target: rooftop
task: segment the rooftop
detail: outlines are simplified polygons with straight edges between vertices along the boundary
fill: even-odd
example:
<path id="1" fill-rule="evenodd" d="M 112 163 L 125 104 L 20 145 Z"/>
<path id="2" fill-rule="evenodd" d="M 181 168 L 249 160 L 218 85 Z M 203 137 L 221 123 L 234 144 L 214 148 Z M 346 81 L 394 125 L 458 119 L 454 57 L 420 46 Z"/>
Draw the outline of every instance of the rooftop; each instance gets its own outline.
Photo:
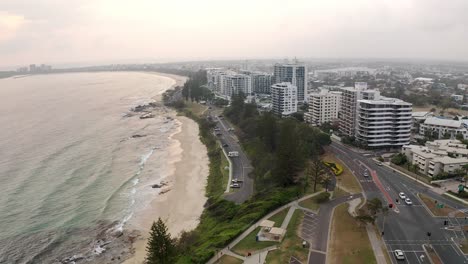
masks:
<path id="1" fill-rule="evenodd" d="M 442 126 L 454 128 L 460 128 L 462 123 L 461 121 L 449 119 L 445 119 L 434 117 L 430 117 L 425 120 L 424 124 L 429 125 Z"/>

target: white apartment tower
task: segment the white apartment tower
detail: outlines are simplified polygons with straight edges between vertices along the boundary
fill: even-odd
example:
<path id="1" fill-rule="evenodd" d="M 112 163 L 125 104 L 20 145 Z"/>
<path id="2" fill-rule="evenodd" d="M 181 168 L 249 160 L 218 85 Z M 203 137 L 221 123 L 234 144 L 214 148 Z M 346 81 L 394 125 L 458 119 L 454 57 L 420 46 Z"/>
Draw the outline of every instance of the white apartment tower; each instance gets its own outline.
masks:
<path id="1" fill-rule="evenodd" d="M 330 91 L 327 89 L 321 89 L 320 92 L 312 93 L 309 96 L 309 106 L 308 113 L 305 114 L 304 117 L 308 123 L 319 125 L 336 120 L 337 120 L 341 104 L 341 100 L 342 92 L 334 91 Z"/>
<path id="2" fill-rule="evenodd" d="M 305 65 L 300 64 L 296 61 L 295 63 L 275 64 L 274 68 L 274 72 L 273 83 L 279 83 L 288 82 L 297 87 L 297 100 L 300 102 L 307 100 L 307 70 Z"/>
<path id="3" fill-rule="evenodd" d="M 401 147 L 410 143 L 410 139 L 412 123 L 412 104 L 395 98 L 389 98 L 381 96 L 371 99 L 366 99 L 358 100 L 357 111 L 357 117 L 356 140 L 362 144 L 370 148 L 391 147 Z"/>
<path id="4" fill-rule="evenodd" d="M 245 94 L 246 95 L 248 95 L 252 93 L 251 81 L 251 77 L 247 75 L 241 74 L 228 74 L 224 75 L 220 75 L 221 82 L 220 93 L 230 98 L 233 94 L 237 94 L 241 92 Z"/>
<path id="5" fill-rule="evenodd" d="M 284 82 L 282 83 L 278 83 L 271 86 L 272 109 L 274 114 L 280 116 L 286 116 L 291 114 L 297 112 L 297 87 L 290 83 Z"/>
<path id="6" fill-rule="evenodd" d="M 373 99 L 377 96 L 379 96 L 379 92 L 374 90 L 367 90 L 367 83 L 357 82 L 354 87 L 346 87 L 341 89 L 342 93 L 341 100 L 341 104 L 339 114 L 340 127 L 340 131 L 343 135 L 351 137 L 355 136 L 357 117 L 356 115 L 357 111 L 357 101 L 363 99 Z"/>

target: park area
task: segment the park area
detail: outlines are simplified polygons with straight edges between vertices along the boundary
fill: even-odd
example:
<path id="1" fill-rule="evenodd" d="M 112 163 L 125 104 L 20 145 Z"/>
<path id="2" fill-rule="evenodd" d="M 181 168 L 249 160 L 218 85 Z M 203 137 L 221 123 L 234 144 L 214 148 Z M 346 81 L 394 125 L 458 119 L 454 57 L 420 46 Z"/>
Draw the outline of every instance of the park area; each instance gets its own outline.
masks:
<path id="1" fill-rule="evenodd" d="M 359 224 L 359 222 L 352 217 L 348 212 L 348 204 L 343 204 L 335 208 L 331 228 L 331 233 L 329 247 L 329 263 L 338 263 L 357 264 L 366 263 L 366 264 L 377 263 L 369 240 L 365 226 Z"/>

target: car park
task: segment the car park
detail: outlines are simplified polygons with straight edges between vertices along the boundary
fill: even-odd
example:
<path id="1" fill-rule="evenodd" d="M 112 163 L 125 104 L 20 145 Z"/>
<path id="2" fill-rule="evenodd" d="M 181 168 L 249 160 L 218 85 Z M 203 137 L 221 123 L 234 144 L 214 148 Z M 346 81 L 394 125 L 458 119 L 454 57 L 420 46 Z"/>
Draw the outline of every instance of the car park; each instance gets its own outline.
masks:
<path id="1" fill-rule="evenodd" d="M 410 198 L 407 198 L 404 200 L 407 205 L 412 205 L 412 202 Z"/>
<path id="2" fill-rule="evenodd" d="M 402 199 L 406 199 L 407 198 L 404 192 L 400 192 L 399 195 L 400 198 Z"/>
<path id="3" fill-rule="evenodd" d="M 403 251 L 399 249 L 396 249 L 394 252 L 395 258 L 398 260 L 405 260 L 405 257 Z"/>

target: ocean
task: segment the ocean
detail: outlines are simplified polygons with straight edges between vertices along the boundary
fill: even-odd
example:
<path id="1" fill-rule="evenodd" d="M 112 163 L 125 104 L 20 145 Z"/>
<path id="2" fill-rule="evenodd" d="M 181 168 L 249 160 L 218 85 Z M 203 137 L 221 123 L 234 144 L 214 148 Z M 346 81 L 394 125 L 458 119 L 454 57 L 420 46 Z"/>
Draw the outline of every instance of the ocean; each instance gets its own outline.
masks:
<path id="1" fill-rule="evenodd" d="M 169 137 L 177 128 L 179 124 L 167 115 L 171 112 L 158 103 L 154 110 L 155 118 L 140 119 L 141 113 L 131 112 L 134 107 L 152 102 L 176 82 L 172 79 L 154 74 L 127 72 L 108 72 L 104 73 L 78 73 L 24 76 L 20 78 L 0 79 L 0 263 L 73 263 L 74 259 L 84 258 L 90 260 L 99 255 L 104 248 L 103 243 L 110 243 L 106 233 L 122 231 L 137 209 L 143 208 L 151 196 L 159 191 L 148 184 L 161 182 L 164 176 L 165 152 L 173 143 Z"/>

